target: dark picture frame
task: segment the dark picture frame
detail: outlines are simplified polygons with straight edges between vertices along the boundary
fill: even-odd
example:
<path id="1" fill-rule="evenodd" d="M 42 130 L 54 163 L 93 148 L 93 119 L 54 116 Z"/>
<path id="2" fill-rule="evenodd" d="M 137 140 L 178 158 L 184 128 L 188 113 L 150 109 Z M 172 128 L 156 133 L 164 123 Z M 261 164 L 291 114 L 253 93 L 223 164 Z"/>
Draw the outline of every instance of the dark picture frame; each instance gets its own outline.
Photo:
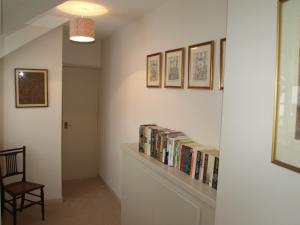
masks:
<path id="1" fill-rule="evenodd" d="M 147 63 L 146 82 L 146 86 L 149 88 L 159 88 L 161 87 L 162 79 L 162 54 L 160 51 L 159 53 L 155 53 L 150 55 L 147 55 Z"/>
<path id="2" fill-rule="evenodd" d="M 219 88 L 220 90 L 224 90 L 224 79 L 225 67 L 225 63 L 226 47 L 226 38 L 224 38 L 220 40 L 220 73 Z"/>
<path id="3" fill-rule="evenodd" d="M 214 66 L 214 41 L 209 41 L 207 42 L 206 42 L 189 46 L 188 61 L 188 88 L 195 89 L 206 89 L 210 90 L 213 89 Z"/>
<path id="4" fill-rule="evenodd" d="M 15 100 L 16 108 L 26 108 L 45 107 L 49 107 L 48 98 L 48 69 L 33 69 L 15 68 Z"/>
<path id="5" fill-rule="evenodd" d="M 295 8 L 300 6 L 300 2 L 297 0 L 277 0 L 278 7 L 277 20 L 276 74 L 275 84 L 274 113 L 273 141 L 272 146 L 272 156 L 271 161 L 275 164 L 293 171 L 300 173 L 300 100 L 300 51 L 299 47 L 300 39 L 300 35 L 298 31 L 295 27 L 299 27 L 298 12 Z"/>
<path id="6" fill-rule="evenodd" d="M 184 72 L 185 52 L 185 48 L 176 48 L 178 49 L 169 50 L 165 52 L 165 74 L 164 87 L 167 88 L 184 88 Z"/>

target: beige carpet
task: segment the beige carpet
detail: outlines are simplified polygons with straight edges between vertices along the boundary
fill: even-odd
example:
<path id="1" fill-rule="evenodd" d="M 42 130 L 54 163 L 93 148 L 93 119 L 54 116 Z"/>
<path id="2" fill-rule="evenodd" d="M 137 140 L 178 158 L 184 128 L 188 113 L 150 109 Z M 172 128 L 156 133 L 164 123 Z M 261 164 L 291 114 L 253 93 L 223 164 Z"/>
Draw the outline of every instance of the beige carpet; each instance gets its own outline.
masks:
<path id="1" fill-rule="evenodd" d="M 110 190 L 105 185 L 101 179 L 92 179 L 81 181 L 71 181 L 65 182 L 63 186 L 64 196 L 64 203 L 48 203 L 46 206 L 46 221 L 41 221 L 41 213 L 39 205 L 24 210 L 22 213 L 18 213 L 17 225 L 22 225 L 120 225 L 120 204 L 118 200 Z M 12 220 L 10 215 L 6 212 L 5 212 L 2 225 L 12 225 Z"/>

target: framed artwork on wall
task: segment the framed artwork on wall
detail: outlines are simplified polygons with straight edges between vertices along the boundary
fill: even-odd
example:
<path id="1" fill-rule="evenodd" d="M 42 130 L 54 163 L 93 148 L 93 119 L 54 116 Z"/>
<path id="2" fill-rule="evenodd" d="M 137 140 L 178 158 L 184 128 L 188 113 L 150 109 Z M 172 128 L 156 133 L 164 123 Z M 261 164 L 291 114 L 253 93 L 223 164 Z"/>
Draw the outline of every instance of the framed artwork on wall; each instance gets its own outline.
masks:
<path id="1" fill-rule="evenodd" d="M 213 87 L 213 81 L 214 59 L 214 41 L 209 41 L 211 42 L 207 42 L 190 46 L 189 45 L 188 70 L 188 88 L 208 89 L 212 89 Z"/>
<path id="2" fill-rule="evenodd" d="M 146 75 L 147 82 L 146 84 L 148 88 L 154 87 L 158 88 L 161 87 L 162 67 L 162 53 L 156 53 L 147 56 L 147 77 Z"/>
<path id="3" fill-rule="evenodd" d="M 170 50 L 165 52 L 165 85 L 163 85 L 167 88 L 183 88 L 184 86 L 184 48 L 180 48 L 178 49 Z"/>
<path id="4" fill-rule="evenodd" d="M 15 97 L 16 107 L 19 108 L 44 107 L 48 107 L 48 69 L 19 69 L 18 67 L 15 71 Z"/>
<path id="5" fill-rule="evenodd" d="M 299 18 L 300 4 L 299 0 L 283 0 L 278 2 L 278 26 L 277 49 L 277 63 L 276 74 L 275 97 L 274 122 L 272 154 L 272 162 L 278 165 L 300 173 L 300 88 L 300 22 Z"/>
<path id="6" fill-rule="evenodd" d="M 226 47 L 226 38 L 224 38 L 220 40 L 220 76 L 219 85 L 219 89 L 222 90 L 224 89 L 224 80 L 225 64 Z"/>

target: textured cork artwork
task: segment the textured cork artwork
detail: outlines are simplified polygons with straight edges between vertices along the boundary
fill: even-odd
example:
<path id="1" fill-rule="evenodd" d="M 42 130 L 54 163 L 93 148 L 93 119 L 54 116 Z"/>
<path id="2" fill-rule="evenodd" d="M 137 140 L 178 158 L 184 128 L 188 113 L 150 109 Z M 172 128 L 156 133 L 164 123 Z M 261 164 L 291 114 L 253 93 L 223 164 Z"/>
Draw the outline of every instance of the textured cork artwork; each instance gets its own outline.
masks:
<path id="1" fill-rule="evenodd" d="M 48 107 L 48 89 L 47 78 L 48 74 L 47 70 L 25 69 L 16 69 L 15 73 L 16 85 L 16 107 L 20 108 L 27 107 Z"/>

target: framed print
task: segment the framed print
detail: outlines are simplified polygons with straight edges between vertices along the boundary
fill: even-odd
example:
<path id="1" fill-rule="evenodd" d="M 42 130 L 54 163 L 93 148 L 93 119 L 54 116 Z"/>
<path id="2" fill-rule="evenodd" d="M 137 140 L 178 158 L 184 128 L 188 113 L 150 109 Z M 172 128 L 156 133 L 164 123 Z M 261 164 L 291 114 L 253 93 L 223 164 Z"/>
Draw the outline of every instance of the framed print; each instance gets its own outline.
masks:
<path id="1" fill-rule="evenodd" d="M 278 21 L 277 54 L 276 82 L 275 95 L 274 123 L 273 138 L 272 162 L 283 167 L 299 172 L 300 172 L 300 56 L 300 0 L 285 0 L 278 2 Z"/>
<path id="2" fill-rule="evenodd" d="M 184 86 L 184 48 L 180 48 L 178 49 L 170 50 L 165 52 L 165 84 L 164 86 L 168 88 L 183 88 Z"/>
<path id="3" fill-rule="evenodd" d="M 225 64 L 226 47 L 226 38 L 224 38 L 220 40 L 220 76 L 219 85 L 219 89 L 222 90 L 224 89 L 224 80 Z"/>
<path id="4" fill-rule="evenodd" d="M 16 107 L 19 108 L 42 107 L 48 107 L 48 70 L 44 69 L 20 69 L 16 68 L 15 71 L 15 91 L 16 97 L 15 95 Z"/>
<path id="5" fill-rule="evenodd" d="M 147 56 L 147 87 L 161 87 L 161 76 L 162 70 L 161 72 L 162 64 L 162 53 L 156 53 Z"/>
<path id="6" fill-rule="evenodd" d="M 213 72 L 214 62 L 213 64 L 214 58 L 214 41 L 209 41 L 211 42 L 207 42 L 190 46 L 189 47 L 189 51 L 188 78 L 188 88 L 208 89 L 212 89 L 213 87 Z"/>

